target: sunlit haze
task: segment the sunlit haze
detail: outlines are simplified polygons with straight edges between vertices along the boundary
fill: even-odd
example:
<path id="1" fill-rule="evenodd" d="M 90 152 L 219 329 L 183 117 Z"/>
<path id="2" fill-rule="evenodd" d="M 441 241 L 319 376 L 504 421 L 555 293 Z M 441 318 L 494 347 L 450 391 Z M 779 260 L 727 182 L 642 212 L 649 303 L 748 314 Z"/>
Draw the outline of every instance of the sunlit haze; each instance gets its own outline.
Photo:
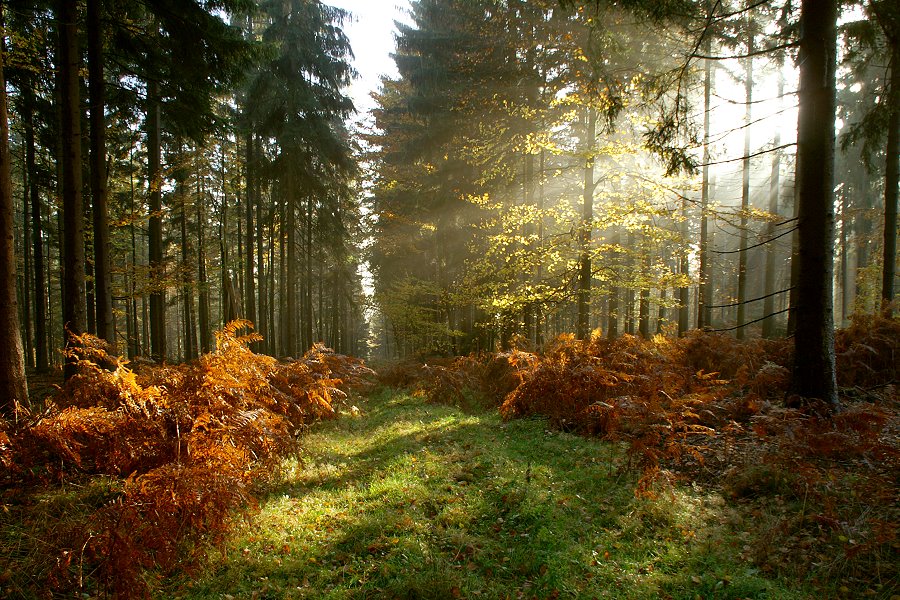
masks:
<path id="1" fill-rule="evenodd" d="M 408 2 L 404 0 L 332 0 L 328 4 L 351 12 L 350 20 L 345 24 L 344 30 L 350 41 L 354 56 L 353 64 L 359 76 L 351 86 L 350 93 L 357 111 L 362 115 L 375 105 L 369 94 L 377 90 L 381 75 L 395 76 L 397 72 L 390 55 L 394 48 L 395 20 L 407 21 Z"/>

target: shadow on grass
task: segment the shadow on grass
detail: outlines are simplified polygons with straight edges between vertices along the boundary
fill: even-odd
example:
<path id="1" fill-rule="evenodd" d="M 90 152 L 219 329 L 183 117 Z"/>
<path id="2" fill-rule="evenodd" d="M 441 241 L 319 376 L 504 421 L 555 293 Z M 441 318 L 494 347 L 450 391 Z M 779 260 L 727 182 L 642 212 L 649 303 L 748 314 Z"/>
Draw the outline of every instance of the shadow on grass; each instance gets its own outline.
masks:
<path id="1" fill-rule="evenodd" d="M 651 502 L 634 499 L 632 478 L 620 478 L 611 464 L 620 459 L 618 451 L 608 445 L 566 434 L 547 432 L 542 421 L 501 422 L 495 413 L 465 412 L 407 397 L 382 394 L 364 405 L 365 417 L 317 425 L 307 439 L 308 454 L 296 473 L 269 491 L 256 518 L 244 527 L 198 579 L 171 584 L 165 594 L 195 597 L 300 598 L 554 598 L 558 597 L 691 598 L 798 597 L 741 566 L 735 551 L 698 539 L 697 531 L 716 514 L 716 508 L 701 497 L 674 498 Z"/>

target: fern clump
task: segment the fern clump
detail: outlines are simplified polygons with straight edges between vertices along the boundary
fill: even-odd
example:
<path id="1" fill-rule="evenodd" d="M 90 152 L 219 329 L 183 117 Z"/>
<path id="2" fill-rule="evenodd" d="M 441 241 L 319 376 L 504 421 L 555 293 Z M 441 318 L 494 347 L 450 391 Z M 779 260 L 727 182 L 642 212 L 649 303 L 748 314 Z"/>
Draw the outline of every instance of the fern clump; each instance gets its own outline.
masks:
<path id="1" fill-rule="evenodd" d="M 11 471 L 3 485 L 44 484 L 98 474 L 121 479 L 120 493 L 60 539 L 67 540 L 55 567 L 47 571 L 47 582 L 60 591 L 80 589 L 85 560 L 108 593 L 124 597 L 147 593 L 142 573 L 151 568 L 166 572 L 198 555 L 206 544 L 221 541 L 235 516 L 254 504 L 253 487 L 273 474 L 283 458 L 299 450 L 297 434 L 308 422 L 337 416 L 336 406 L 347 397 L 343 388 L 361 384 L 371 372 L 358 360 L 338 355 L 317 344 L 299 360 L 287 363 L 252 352 L 250 345 L 262 338 L 254 333 L 241 334 L 253 326 L 238 319 L 216 333 L 216 350 L 187 365 L 149 367 L 139 374 L 128 368 L 126 360 L 108 355 L 103 342 L 89 335 L 80 336 L 73 354 L 79 370 L 49 402 L 46 410 L 17 430 L 4 432 L 0 438 L 0 461 Z M 77 548 L 81 565 L 77 571 L 70 561 Z"/>

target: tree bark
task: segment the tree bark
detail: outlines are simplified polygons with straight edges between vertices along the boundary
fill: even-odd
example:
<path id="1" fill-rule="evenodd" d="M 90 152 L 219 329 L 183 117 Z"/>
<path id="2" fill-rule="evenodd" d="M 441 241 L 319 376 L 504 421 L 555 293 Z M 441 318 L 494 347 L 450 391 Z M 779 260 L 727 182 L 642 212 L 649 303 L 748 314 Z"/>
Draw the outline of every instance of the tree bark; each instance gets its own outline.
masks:
<path id="1" fill-rule="evenodd" d="M 162 231 L 162 210 L 161 189 L 162 183 L 161 160 L 161 131 L 158 87 L 155 81 L 147 81 L 147 131 L 149 198 L 149 209 L 150 213 L 148 226 L 149 260 L 151 290 L 150 297 L 150 346 L 152 359 L 162 363 L 166 358 L 166 313 L 165 270 Z"/>
<path id="2" fill-rule="evenodd" d="M 199 290 L 198 299 L 199 341 L 200 352 L 207 353 L 211 351 L 209 287 L 206 266 L 205 243 L 203 223 L 204 216 L 205 193 L 199 171 L 198 172 L 197 190 L 198 196 L 196 203 L 197 227 L 197 250 Z"/>
<path id="3" fill-rule="evenodd" d="M 706 58 L 704 68 L 704 115 L 703 138 L 703 155 L 701 201 L 701 215 L 699 249 L 699 278 L 697 324 L 698 330 L 710 326 L 709 306 L 712 298 L 711 271 L 709 256 L 708 212 L 710 193 L 710 171 L 709 167 L 710 157 L 709 145 L 711 121 L 710 116 L 711 104 L 713 61 Z M 711 41 L 708 37 L 704 45 L 706 56 L 711 55 L 712 48 Z"/>
<path id="4" fill-rule="evenodd" d="M 5 60 L 5 45 L 0 38 L 0 282 L 4 307 L 0 321 L 0 416 L 16 417 L 20 407 L 29 408 L 29 401 L 23 349 L 18 318 L 18 306 L 16 294 L 16 264 L 14 230 L 14 201 L 12 193 L 6 86 L 3 68 Z M 2 5 L 0 5 L 0 24 L 3 23 Z"/>
<path id="5" fill-rule="evenodd" d="M 295 356 L 297 349 L 297 332 L 296 321 L 299 316 L 297 308 L 297 274 L 296 213 L 296 188 L 293 177 L 289 175 L 291 183 L 288 187 L 288 196 L 286 204 L 286 227 L 287 231 L 286 266 L 286 279 L 282 281 L 283 291 L 287 293 L 285 311 L 282 317 L 282 322 L 286 332 L 285 347 L 286 355 Z"/>
<path id="6" fill-rule="evenodd" d="M 79 78 L 80 58 L 77 29 L 77 2 L 73 0 L 59 0 L 60 89 L 61 117 L 61 132 L 63 228 L 63 322 L 66 333 L 66 348 L 72 348 L 74 336 L 82 334 L 86 328 L 85 264 L 82 185 L 81 120 Z M 75 359 L 67 356 L 64 372 L 66 380 L 75 374 Z"/>
<path id="7" fill-rule="evenodd" d="M 679 334 L 685 334 L 690 328 L 690 302 L 689 289 L 686 284 L 678 289 L 679 304 L 678 317 L 678 328 Z M 686 241 L 689 235 L 689 225 L 688 204 L 686 196 L 683 196 L 681 209 L 682 215 L 682 237 Z M 682 250 L 679 260 L 679 274 L 687 279 L 690 274 L 689 258 L 686 251 Z"/>
<path id="8" fill-rule="evenodd" d="M 42 210 L 37 174 L 34 117 L 33 109 L 35 100 L 32 77 L 28 77 L 23 87 L 23 113 L 22 117 L 25 130 L 26 158 L 26 169 L 28 173 L 28 189 L 31 217 L 31 236 L 33 265 L 34 305 L 34 338 L 35 366 L 38 372 L 46 372 L 49 368 L 49 362 L 47 332 L 47 300 Z"/>
<path id="9" fill-rule="evenodd" d="M 256 310 L 254 271 L 254 239 L 253 212 L 255 204 L 258 203 L 257 190 L 255 184 L 255 139 L 252 132 L 247 134 L 246 145 L 246 162 L 245 225 L 244 229 L 246 235 L 244 247 L 245 260 L 244 264 L 245 270 L 244 276 L 245 318 L 254 323 L 258 330 L 258 324 Z"/>
<path id="10" fill-rule="evenodd" d="M 586 154 L 583 172 L 583 195 L 582 218 L 580 233 L 581 255 L 580 259 L 577 310 L 577 332 L 576 337 L 580 340 L 587 340 L 590 334 L 590 316 L 592 271 L 590 250 L 593 225 L 594 162 L 593 149 L 595 137 L 597 116 L 594 108 L 588 108 L 588 112 L 585 118 L 585 128 L 583 144 L 583 150 Z"/>
<path id="11" fill-rule="evenodd" d="M 639 294 L 638 329 L 640 336 L 645 339 L 650 339 L 650 291 L 649 287 L 642 287 Z M 642 262 L 641 279 L 646 282 L 649 278 L 650 260 L 649 249 L 646 249 L 646 254 Z"/>
<path id="12" fill-rule="evenodd" d="M 742 340 L 747 336 L 744 325 L 746 318 L 747 257 L 750 195 L 751 136 L 753 85 L 753 57 L 746 58 L 745 82 L 744 151 L 742 165 L 742 184 L 738 278 L 737 305 L 737 339 Z M 748 54 L 752 54 L 754 50 L 755 33 L 753 19 L 748 19 L 748 35 L 747 48 Z"/>
<path id="13" fill-rule="evenodd" d="M 87 24 L 90 120 L 90 178 L 94 235 L 94 281 L 95 327 L 98 337 L 107 341 L 115 354 L 115 325 L 113 310 L 110 253 L 110 237 L 108 219 L 106 149 L 105 94 L 103 43 L 103 32 L 101 27 L 100 8 L 101 0 L 87 0 Z"/>
<path id="14" fill-rule="evenodd" d="M 130 206 L 131 220 L 130 224 L 131 250 L 131 266 L 129 279 L 130 293 L 129 305 L 130 309 L 129 320 L 128 347 L 128 358 L 133 358 L 141 354 L 141 347 L 138 320 L 136 276 L 136 267 L 138 263 L 137 254 L 137 241 L 135 221 L 136 220 L 134 175 L 132 170 L 130 177 Z M 130 152 L 128 161 L 132 163 L 132 157 Z"/>
<path id="15" fill-rule="evenodd" d="M 774 242 L 769 242 L 766 246 L 766 258 L 764 278 L 764 292 L 766 296 L 763 306 L 763 313 L 765 318 L 762 324 L 762 337 L 771 339 L 775 336 L 777 321 L 774 315 L 775 309 L 775 292 L 777 247 Z M 768 211 L 773 219 L 779 212 L 779 198 L 781 191 L 780 173 L 781 169 L 781 154 L 780 150 L 775 150 L 772 159 Z M 776 61 L 776 67 L 779 75 L 777 94 L 780 99 L 784 94 L 783 58 L 779 57 Z M 770 221 L 765 238 L 771 240 L 777 235 L 774 221 Z M 773 142 L 773 147 L 778 148 L 781 144 L 781 131 L 776 127 Z M 779 99 L 779 110 L 782 103 Z"/>
<path id="16" fill-rule="evenodd" d="M 314 202 L 311 192 L 307 197 L 306 239 L 305 266 L 305 290 L 304 313 L 304 329 L 303 333 L 304 345 L 299 351 L 304 352 L 314 344 L 313 331 L 313 325 L 314 317 L 313 313 L 312 290 L 313 286 L 312 269 L 313 225 L 314 219 Z"/>
<path id="17" fill-rule="evenodd" d="M 264 259 L 265 255 L 263 243 L 264 237 L 261 189 L 259 180 L 257 180 L 255 189 L 257 197 L 256 202 L 256 243 L 258 278 L 258 331 L 265 337 L 260 344 L 260 351 L 266 353 L 271 352 L 271 338 L 269 334 L 266 277 Z"/>
<path id="18" fill-rule="evenodd" d="M 795 359 L 792 384 L 792 391 L 804 399 L 819 399 L 834 409 L 838 408 L 832 307 L 834 214 L 833 195 L 835 132 L 834 128 L 835 112 L 836 25 L 838 13 L 838 0 L 803 0 L 801 6 L 800 72 L 798 134 L 798 151 L 800 158 L 798 173 L 799 193 L 799 220 L 798 225 L 799 265 L 797 319 L 795 335 Z"/>
<path id="19" fill-rule="evenodd" d="M 180 221 L 181 249 L 181 270 L 183 326 L 183 355 L 185 360 L 191 360 L 197 357 L 196 348 L 193 343 L 195 337 L 193 333 L 193 325 L 191 317 L 193 304 L 193 293 L 194 289 L 188 239 L 188 205 L 187 201 L 188 193 L 186 187 L 185 174 L 182 168 L 184 158 L 181 152 L 182 145 L 178 141 L 179 174 L 176 179 L 177 193 L 180 201 L 181 217 Z"/>
<path id="20" fill-rule="evenodd" d="M 898 191 L 898 184 L 900 184 L 900 144 L 900 38 L 900 31 L 895 31 L 891 43 L 892 49 L 889 105 L 891 109 L 889 120 L 885 155 L 886 157 L 884 203 L 885 208 L 883 253 L 882 298 L 886 313 L 890 316 L 895 293 L 894 289 L 896 260 L 896 242 Z"/>
<path id="21" fill-rule="evenodd" d="M 23 301 L 22 310 L 20 321 L 24 326 L 24 355 L 27 368 L 34 368 L 34 363 L 32 321 L 32 307 L 31 294 L 33 289 L 31 280 L 32 266 L 31 248 L 29 243 L 30 235 L 29 183 L 29 177 L 26 163 L 23 159 L 22 166 L 22 224 L 21 251 L 23 258 L 23 271 L 21 279 L 21 293 Z M 23 154 L 28 152 L 24 150 Z"/>

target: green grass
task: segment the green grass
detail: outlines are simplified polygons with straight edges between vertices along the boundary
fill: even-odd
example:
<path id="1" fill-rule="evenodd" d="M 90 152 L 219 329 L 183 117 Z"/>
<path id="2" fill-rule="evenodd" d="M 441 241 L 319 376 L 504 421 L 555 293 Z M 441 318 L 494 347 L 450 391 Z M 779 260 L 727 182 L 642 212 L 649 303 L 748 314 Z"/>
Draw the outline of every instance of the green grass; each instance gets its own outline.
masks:
<path id="1" fill-rule="evenodd" d="M 741 539 L 728 534 L 729 518 L 722 498 L 690 489 L 667 493 L 655 501 L 635 499 L 633 478 L 620 474 L 621 451 L 608 444 L 548 430 L 540 419 L 502 423 L 495 412 L 471 413 L 383 390 L 360 404 L 361 415 L 318 424 L 304 438 L 302 460 L 285 465 L 285 473 L 223 549 L 214 552 L 200 572 L 160 585 L 158 597 L 213 598 L 625 598 L 811 598 L 808 590 L 787 588 L 784 580 L 768 579 L 741 558 Z"/>

